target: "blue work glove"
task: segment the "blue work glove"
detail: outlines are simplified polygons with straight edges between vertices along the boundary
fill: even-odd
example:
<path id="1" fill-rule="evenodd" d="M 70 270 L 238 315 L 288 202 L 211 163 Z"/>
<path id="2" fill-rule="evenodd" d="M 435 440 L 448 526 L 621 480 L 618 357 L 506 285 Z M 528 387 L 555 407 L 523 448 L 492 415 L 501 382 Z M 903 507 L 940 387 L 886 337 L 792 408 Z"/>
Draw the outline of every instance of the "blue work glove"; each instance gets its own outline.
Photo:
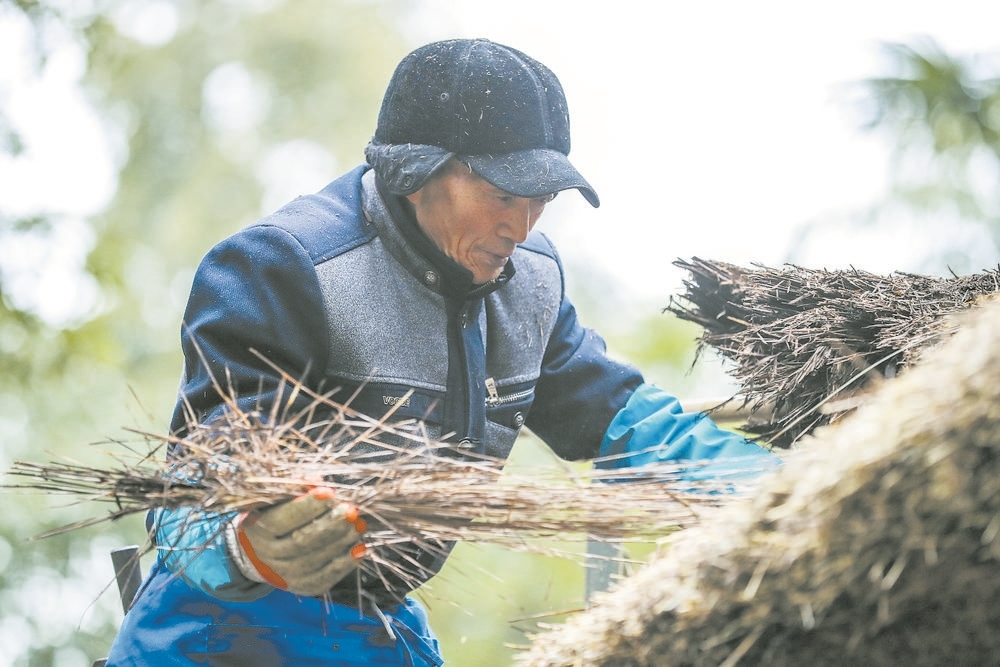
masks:
<path id="1" fill-rule="evenodd" d="M 769 450 L 749 441 L 739 434 L 720 428 L 706 414 L 685 412 L 677 399 L 654 385 L 642 383 L 632 395 L 626 405 L 613 419 L 604 436 L 596 465 L 600 469 L 631 468 L 655 463 L 678 462 L 692 462 L 691 467 L 680 475 L 687 479 L 732 478 L 736 476 L 754 475 L 777 464 L 777 458 Z"/>
<path id="2" fill-rule="evenodd" d="M 235 513 L 205 513 L 195 508 L 154 509 L 147 519 L 147 526 L 154 534 L 159 558 L 170 573 L 180 577 L 191 587 L 221 599 L 245 601 L 256 599 L 272 590 L 269 586 L 247 579 L 239 570 L 229 553 L 227 535 L 234 520 L 239 516 Z"/>

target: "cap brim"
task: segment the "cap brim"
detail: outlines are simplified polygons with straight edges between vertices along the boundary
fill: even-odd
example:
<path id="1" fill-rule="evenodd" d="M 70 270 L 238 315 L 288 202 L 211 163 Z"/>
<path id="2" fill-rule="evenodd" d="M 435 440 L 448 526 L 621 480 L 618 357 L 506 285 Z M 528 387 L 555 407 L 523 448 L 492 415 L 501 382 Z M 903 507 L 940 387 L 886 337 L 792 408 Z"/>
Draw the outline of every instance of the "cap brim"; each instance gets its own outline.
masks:
<path id="1" fill-rule="evenodd" d="M 531 149 L 503 155 L 461 156 L 463 160 L 478 174 L 497 188 L 519 197 L 534 198 L 569 189 L 577 189 L 592 206 L 599 207 L 600 201 L 595 190 L 572 165 L 564 153 L 548 149 Z"/>

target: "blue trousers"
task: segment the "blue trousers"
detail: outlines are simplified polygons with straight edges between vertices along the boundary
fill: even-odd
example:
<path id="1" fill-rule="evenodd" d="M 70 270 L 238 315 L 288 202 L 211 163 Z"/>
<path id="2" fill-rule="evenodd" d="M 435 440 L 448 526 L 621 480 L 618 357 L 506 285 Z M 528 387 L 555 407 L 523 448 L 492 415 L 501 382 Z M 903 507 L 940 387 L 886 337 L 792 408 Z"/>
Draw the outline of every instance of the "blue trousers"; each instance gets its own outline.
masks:
<path id="1" fill-rule="evenodd" d="M 355 608 L 276 590 L 253 602 L 230 602 L 214 598 L 189 586 L 157 562 L 127 614 L 110 652 L 107 667 L 180 665 L 220 667 L 295 666 L 319 665 L 330 666 L 390 665 L 404 667 L 438 667 L 443 664 L 436 639 L 429 627 L 424 606 L 409 597 L 397 607 L 382 610 L 385 622 L 372 613 L 363 615 Z"/>

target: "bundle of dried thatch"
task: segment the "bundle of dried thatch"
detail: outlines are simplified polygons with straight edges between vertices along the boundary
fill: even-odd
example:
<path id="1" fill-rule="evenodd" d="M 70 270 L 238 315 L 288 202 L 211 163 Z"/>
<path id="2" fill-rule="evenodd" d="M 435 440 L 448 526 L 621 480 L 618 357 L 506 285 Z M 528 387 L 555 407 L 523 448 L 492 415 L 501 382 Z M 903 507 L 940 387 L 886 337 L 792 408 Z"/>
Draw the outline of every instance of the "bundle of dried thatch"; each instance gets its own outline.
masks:
<path id="1" fill-rule="evenodd" d="M 753 502 L 724 507 L 672 540 L 662 557 L 559 628 L 538 637 L 520 662 L 529 666 L 612 665 L 919 665 L 1000 664 L 1000 472 L 1000 303 L 988 303 L 963 315 L 952 339 L 925 353 L 918 364 L 899 377 L 883 384 L 864 405 L 789 455 L 784 466 L 765 480 Z"/>
<path id="2" fill-rule="evenodd" d="M 320 484 L 334 489 L 338 500 L 355 504 L 370 528 L 363 538 L 368 548 L 361 568 L 379 577 L 384 567 L 405 580 L 421 581 L 421 571 L 399 569 L 401 563 L 418 564 L 403 554 L 415 545 L 433 550 L 443 542 L 462 541 L 498 544 L 512 548 L 542 550 L 532 538 L 651 541 L 698 520 L 702 509 L 720 503 L 719 489 L 731 490 L 750 484 L 741 471 L 739 479 L 716 474 L 710 479 L 690 479 L 699 464 L 649 466 L 640 471 L 599 471 L 580 467 L 548 468 L 536 474 L 505 474 L 503 460 L 471 456 L 423 436 L 415 423 L 375 420 L 295 384 L 292 394 L 308 394 L 312 403 L 299 414 L 281 416 L 246 413 L 231 399 L 226 417 L 206 424 L 191 421 L 183 438 L 141 432 L 142 443 L 124 445 L 107 468 L 64 462 L 15 462 L 8 474 L 23 481 L 6 487 L 69 494 L 85 500 L 112 504 L 112 511 L 90 520 L 65 526 L 50 535 L 156 508 L 192 507 L 206 513 L 247 511 L 293 498 Z"/>
<path id="3" fill-rule="evenodd" d="M 900 273 L 882 276 L 857 270 L 843 271 L 814 270 L 789 265 L 779 269 L 756 265 L 751 269 L 695 258 L 673 262 L 690 273 L 683 296 L 672 299 L 667 310 L 704 328 L 698 349 L 713 348 L 734 365 L 732 372 L 752 417 L 743 428 L 771 445 L 786 448 L 817 427 L 834 421 L 857 404 L 861 393 L 914 363 L 927 348 L 951 333 L 941 324 L 944 317 L 965 309 L 984 296 L 1000 291 L 1000 270 L 947 279 Z"/>

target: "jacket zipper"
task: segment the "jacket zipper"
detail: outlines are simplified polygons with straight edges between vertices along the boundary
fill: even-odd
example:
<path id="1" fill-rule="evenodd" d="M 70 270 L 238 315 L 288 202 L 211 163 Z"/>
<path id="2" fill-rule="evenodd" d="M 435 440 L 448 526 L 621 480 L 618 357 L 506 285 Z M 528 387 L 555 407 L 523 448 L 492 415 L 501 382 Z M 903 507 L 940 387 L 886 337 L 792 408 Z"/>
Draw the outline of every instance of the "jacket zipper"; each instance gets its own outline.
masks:
<path id="1" fill-rule="evenodd" d="M 532 393 L 534 389 L 528 389 L 503 395 L 500 395 L 494 378 L 490 377 L 485 380 L 485 385 L 487 392 L 486 403 L 487 407 L 496 407 L 528 398 Z"/>

